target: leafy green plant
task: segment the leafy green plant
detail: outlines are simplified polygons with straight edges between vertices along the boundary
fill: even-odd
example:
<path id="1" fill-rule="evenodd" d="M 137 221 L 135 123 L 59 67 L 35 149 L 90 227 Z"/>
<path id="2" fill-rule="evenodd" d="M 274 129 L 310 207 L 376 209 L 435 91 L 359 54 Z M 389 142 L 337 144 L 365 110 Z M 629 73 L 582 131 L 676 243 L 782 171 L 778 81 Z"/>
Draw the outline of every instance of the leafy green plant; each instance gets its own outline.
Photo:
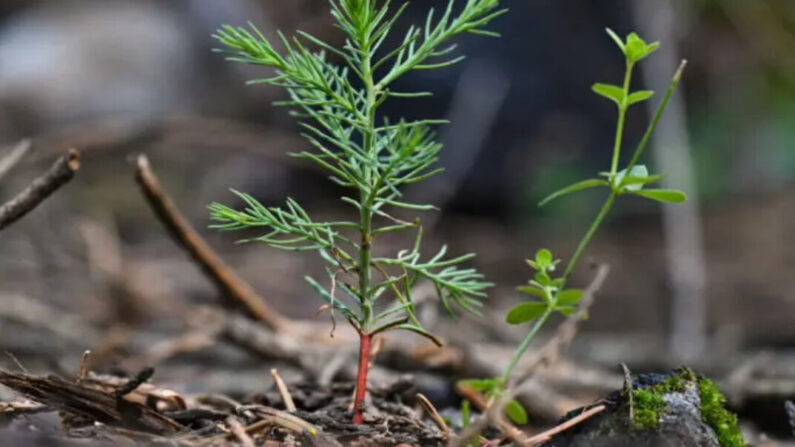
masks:
<path id="1" fill-rule="evenodd" d="M 303 31 L 291 39 L 280 33 L 280 51 L 253 26 L 248 29 L 224 25 L 215 36 L 225 47 L 230 60 L 275 69 L 274 76 L 251 81 L 285 88 L 290 98 L 278 104 L 291 107 L 313 149 L 292 155 L 313 162 L 330 172 L 330 180 L 352 192 L 341 199 L 359 214 L 355 221 L 316 222 L 297 202 L 289 198 L 283 207 L 264 206 L 249 194 L 234 191 L 246 205 L 242 211 L 217 203 L 210 206 L 214 227 L 222 230 L 263 229 L 267 234 L 250 239 L 284 250 L 315 251 L 328 263 L 328 288 L 311 278 L 305 278 L 332 310 L 342 313 L 360 336 L 359 370 L 354 405 L 354 423 L 361 423 L 372 337 L 389 330 L 408 330 L 440 342 L 422 327 L 414 312 L 411 289 L 420 278 L 432 282 L 444 307 L 452 313 L 454 306 L 477 314 L 489 285 L 475 269 L 459 267 L 474 256 L 470 254 L 447 258 L 445 246 L 427 260 L 421 255 L 422 229 L 419 219 L 408 221 L 392 216 L 392 208 L 420 211 L 433 210 L 433 205 L 410 203 L 402 199 L 401 188 L 428 178 L 441 171 L 434 167 L 442 147 L 430 129 L 444 120 L 392 121 L 378 113 L 379 107 L 389 98 L 417 98 L 431 95 L 427 92 L 403 92 L 393 89 L 394 81 L 409 72 L 447 67 L 462 60 L 462 56 L 453 56 L 455 46 L 448 41 L 463 33 L 497 36 L 483 27 L 505 12 L 496 0 L 450 0 L 439 15 L 430 10 L 423 26 L 410 26 L 396 47 L 387 49 L 384 45 L 407 4 L 392 9 L 389 1 L 365 0 L 330 0 L 331 14 L 346 41 L 339 49 Z M 417 232 L 412 247 L 390 256 L 377 254 L 375 244 L 378 235 L 409 230 Z M 340 274 L 349 272 L 358 275 L 358 284 L 350 284 L 337 280 Z M 386 294 L 392 294 L 398 303 L 387 307 L 377 301 Z M 339 290 L 347 296 L 346 300 L 336 296 Z"/>
<path id="2" fill-rule="evenodd" d="M 677 190 L 646 188 L 650 184 L 659 181 L 663 176 L 650 174 L 647 167 L 638 163 L 680 79 L 685 65 L 684 60 L 676 72 L 661 103 L 647 129 L 624 168 L 619 170 L 626 116 L 630 107 L 652 97 L 655 92 L 648 90 L 631 91 L 632 74 L 637 63 L 650 55 L 659 47 L 659 42 L 647 43 L 635 33 L 631 33 L 623 40 L 608 28 L 607 33 L 616 43 L 624 56 L 626 69 L 622 86 L 596 82 L 592 88 L 595 93 L 614 102 L 617 107 L 617 123 L 611 162 L 609 171 L 599 173 L 598 177 L 580 181 L 554 192 L 540 202 L 539 206 L 566 195 L 593 188 L 603 188 L 609 192 L 606 200 L 560 275 L 556 274 L 560 261 L 547 249 L 541 249 L 527 262 L 533 272 L 533 278 L 526 285 L 519 287 L 518 291 L 534 298 L 517 305 L 508 312 L 506 322 L 515 325 L 534 322 L 502 374 L 499 378 L 489 379 L 466 380 L 461 383 L 493 397 L 503 392 L 516 366 L 543 325 L 555 314 L 572 315 L 580 301 L 582 290 L 566 288 L 569 277 L 618 197 L 628 195 L 634 195 L 665 203 L 677 203 L 686 200 L 685 194 Z M 526 413 L 517 411 L 516 404 L 512 399 L 506 408 L 506 414 L 517 423 L 526 422 Z"/>

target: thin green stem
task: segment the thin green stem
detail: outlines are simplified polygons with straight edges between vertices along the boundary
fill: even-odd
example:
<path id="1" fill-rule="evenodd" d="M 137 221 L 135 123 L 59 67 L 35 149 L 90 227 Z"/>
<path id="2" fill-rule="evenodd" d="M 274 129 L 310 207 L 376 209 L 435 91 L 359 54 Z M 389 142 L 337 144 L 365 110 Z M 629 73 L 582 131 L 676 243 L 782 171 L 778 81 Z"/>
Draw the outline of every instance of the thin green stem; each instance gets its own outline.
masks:
<path id="1" fill-rule="evenodd" d="M 373 237 L 372 233 L 373 203 L 375 196 L 375 191 L 363 189 L 360 194 L 360 226 L 361 242 L 359 266 L 359 285 L 362 301 L 362 327 L 364 331 L 368 331 L 373 318 L 373 306 L 370 287 L 371 279 L 371 246 Z M 367 118 L 366 127 L 363 131 L 363 148 L 366 156 L 371 159 L 377 157 L 374 153 L 376 98 L 377 94 L 374 84 L 371 66 L 371 58 L 369 49 L 363 49 L 363 64 L 362 71 L 366 94 L 365 114 Z M 365 166 L 365 183 L 369 188 L 374 188 L 372 179 L 373 173 L 370 166 Z"/>
<path id="2" fill-rule="evenodd" d="M 630 87 L 631 79 L 634 63 L 628 61 L 627 64 L 623 86 L 624 98 L 621 104 L 619 104 L 618 121 L 617 125 L 610 174 L 611 172 L 611 179 L 616 175 L 620 156 L 623 135 L 627 109 L 628 109 L 627 102 Z"/>
<path id="3" fill-rule="evenodd" d="M 653 134 L 680 80 L 685 67 L 686 67 L 687 61 L 683 60 L 680 65 L 675 74 L 660 105 L 658 107 L 652 120 L 637 147 L 626 169 L 626 172 L 630 172 L 633 167 L 638 163 L 642 154 L 649 142 L 652 134 Z"/>
<path id="4" fill-rule="evenodd" d="M 570 276 L 577 264 L 581 256 L 589 244 L 604 219 L 609 212 L 613 205 L 617 196 L 616 192 L 611 192 L 601 209 L 599 213 L 594 220 L 587 232 L 578 245 L 563 274 L 564 281 Z"/>
<path id="5" fill-rule="evenodd" d="M 543 325 L 553 312 L 555 306 L 550 305 L 544 313 L 537 319 L 529 333 L 525 337 L 520 345 L 516 350 L 509 364 L 504 371 L 500 379 L 500 383 L 503 387 L 507 384 L 509 379 L 518 363 L 525 353 L 529 345 Z"/>

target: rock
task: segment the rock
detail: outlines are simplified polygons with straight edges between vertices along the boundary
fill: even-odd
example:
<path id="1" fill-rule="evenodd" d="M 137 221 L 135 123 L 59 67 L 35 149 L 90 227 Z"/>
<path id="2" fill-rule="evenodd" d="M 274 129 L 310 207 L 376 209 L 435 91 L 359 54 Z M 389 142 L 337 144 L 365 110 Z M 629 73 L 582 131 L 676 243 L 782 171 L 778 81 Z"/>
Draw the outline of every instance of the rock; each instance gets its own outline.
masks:
<path id="1" fill-rule="evenodd" d="M 631 404 L 628 392 L 623 390 L 614 392 L 601 403 L 608 407 L 605 411 L 565 432 L 554 437 L 543 446 L 547 447 L 598 447 L 602 446 L 673 447 L 740 447 L 746 445 L 737 425 L 737 418 L 724 408 L 725 400 L 710 380 L 696 375 L 690 369 L 682 369 L 666 374 L 640 374 L 633 380 Z M 563 420 L 569 419 L 582 412 L 586 408 L 572 411 Z"/>

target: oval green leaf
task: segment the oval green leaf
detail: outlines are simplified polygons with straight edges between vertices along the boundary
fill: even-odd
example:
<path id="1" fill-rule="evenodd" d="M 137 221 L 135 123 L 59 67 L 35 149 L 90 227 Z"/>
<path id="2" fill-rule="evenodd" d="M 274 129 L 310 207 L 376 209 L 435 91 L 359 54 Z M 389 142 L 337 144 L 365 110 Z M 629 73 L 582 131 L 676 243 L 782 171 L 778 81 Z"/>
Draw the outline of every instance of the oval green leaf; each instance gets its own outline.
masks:
<path id="1" fill-rule="evenodd" d="M 508 417 L 516 424 L 520 425 L 524 425 L 528 423 L 528 415 L 524 407 L 516 400 L 512 399 L 506 404 L 505 408 L 505 412 Z"/>
<path id="2" fill-rule="evenodd" d="M 665 203 L 679 203 L 684 202 L 687 198 L 686 194 L 682 191 L 670 189 L 646 189 L 631 192 L 634 194 Z"/>
<path id="3" fill-rule="evenodd" d="M 582 296 L 582 290 L 578 289 L 567 289 L 560 292 L 557 296 L 557 302 L 559 306 L 574 306 L 578 304 Z"/>
<path id="4" fill-rule="evenodd" d="M 560 306 L 555 309 L 558 311 L 563 315 L 567 317 L 574 315 L 577 309 L 576 307 L 572 306 Z"/>
<path id="5" fill-rule="evenodd" d="M 625 54 L 629 60 L 634 62 L 639 60 L 646 56 L 646 51 L 647 46 L 646 42 L 635 33 L 633 32 L 628 35 L 627 37 L 625 46 L 626 50 Z"/>
<path id="6" fill-rule="evenodd" d="M 637 191 L 642 189 L 644 185 L 656 182 L 662 179 L 665 176 L 657 174 L 659 175 L 652 175 L 644 177 L 637 177 L 631 176 L 625 177 L 622 181 L 622 188 L 628 191 Z"/>
<path id="7" fill-rule="evenodd" d="M 654 91 L 650 90 L 641 90 L 630 94 L 627 100 L 627 106 L 632 105 L 646 100 L 650 98 L 654 95 Z"/>
<path id="8" fill-rule="evenodd" d="M 625 97 L 625 93 L 622 87 L 604 83 L 596 83 L 592 85 L 592 90 L 596 93 L 615 102 L 616 104 L 621 105 L 624 103 Z"/>
<path id="9" fill-rule="evenodd" d="M 538 302 L 525 302 L 519 304 L 509 311 L 506 317 L 506 322 L 515 325 L 531 321 L 541 316 L 546 312 L 548 307 L 546 303 Z"/>
<path id="10" fill-rule="evenodd" d="M 533 285 L 528 285 L 517 287 L 517 291 L 527 294 L 532 295 L 546 299 L 546 294 L 544 290 L 537 287 Z"/>
<path id="11" fill-rule="evenodd" d="M 535 260 L 540 269 L 546 269 L 552 265 L 553 257 L 551 251 L 547 249 L 542 249 L 537 252 L 535 256 Z"/>

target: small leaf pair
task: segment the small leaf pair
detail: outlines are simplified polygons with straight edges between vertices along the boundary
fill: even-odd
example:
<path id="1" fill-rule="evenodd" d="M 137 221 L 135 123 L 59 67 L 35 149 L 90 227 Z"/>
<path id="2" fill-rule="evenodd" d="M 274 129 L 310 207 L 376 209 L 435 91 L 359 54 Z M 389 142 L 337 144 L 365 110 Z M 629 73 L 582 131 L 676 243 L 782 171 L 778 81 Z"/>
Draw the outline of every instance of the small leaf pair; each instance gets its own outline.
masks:
<path id="1" fill-rule="evenodd" d="M 681 191 L 672 189 L 643 189 L 645 185 L 659 181 L 663 175 L 649 175 L 648 168 L 644 165 L 636 165 L 630 169 L 628 174 L 626 169 L 617 173 L 613 180 L 612 187 L 620 194 L 624 194 L 628 193 L 637 195 L 660 202 L 667 203 L 680 203 L 685 201 L 687 197 L 685 193 Z"/>
<path id="2" fill-rule="evenodd" d="M 680 203 L 685 201 L 687 197 L 684 192 L 672 189 L 644 189 L 645 185 L 659 181 L 664 176 L 660 175 L 649 175 L 646 165 L 636 165 L 631 168 L 628 175 L 626 169 L 619 171 L 609 182 L 610 172 L 599 173 L 609 180 L 597 179 L 589 179 L 577 182 L 554 192 L 539 202 L 539 206 L 543 206 L 549 202 L 562 196 L 588 189 L 599 187 L 609 187 L 617 194 L 633 194 L 664 203 Z"/>
<path id="3" fill-rule="evenodd" d="M 626 36 L 626 40 L 622 40 L 614 31 L 608 28 L 606 30 L 608 34 L 615 42 L 624 54 L 628 63 L 634 63 L 645 58 L 658 49 L 661 44 L 658 42 L 653 42 L 648 44 L 639 36 L 633 32 Z"/>
<path id="4" fill-rule="evenodd" d="M 539 318 L 549 312 L 559 311 L 563 316 L 569 316 L 573 315 L 580 300 L 582 295 L 582 291 L 578 289 L 566 289 L 555 294 L 551 303 L 534 301 L 524 302 L 517 305 L 510 310 L 506 317 L 506 322 L 513 325 L 522 324 Z"/>
<path id="5" fill-rule="evenodd" d="M 540 249 L 536 254 L 534 259 L 528 259 L 527 262 L 530 267 L 535 270 L 542 272 L 554 271 L 557 264 L 559 264 L 560 260 L 555 260 L 550 250 L 546 249 Z"/>
<path id="6" fill-rule="evenodd" d="M 650 98 L 654 95 L 654 91 L 650 90 L 641 90 L 627 95 L 622 87 L 610 84 L 602 83 L 594 83 L 591 89 L 596 93 L 615 102 L 620 107 L 625 108 L 637 103 L 644 101 Z"/>

